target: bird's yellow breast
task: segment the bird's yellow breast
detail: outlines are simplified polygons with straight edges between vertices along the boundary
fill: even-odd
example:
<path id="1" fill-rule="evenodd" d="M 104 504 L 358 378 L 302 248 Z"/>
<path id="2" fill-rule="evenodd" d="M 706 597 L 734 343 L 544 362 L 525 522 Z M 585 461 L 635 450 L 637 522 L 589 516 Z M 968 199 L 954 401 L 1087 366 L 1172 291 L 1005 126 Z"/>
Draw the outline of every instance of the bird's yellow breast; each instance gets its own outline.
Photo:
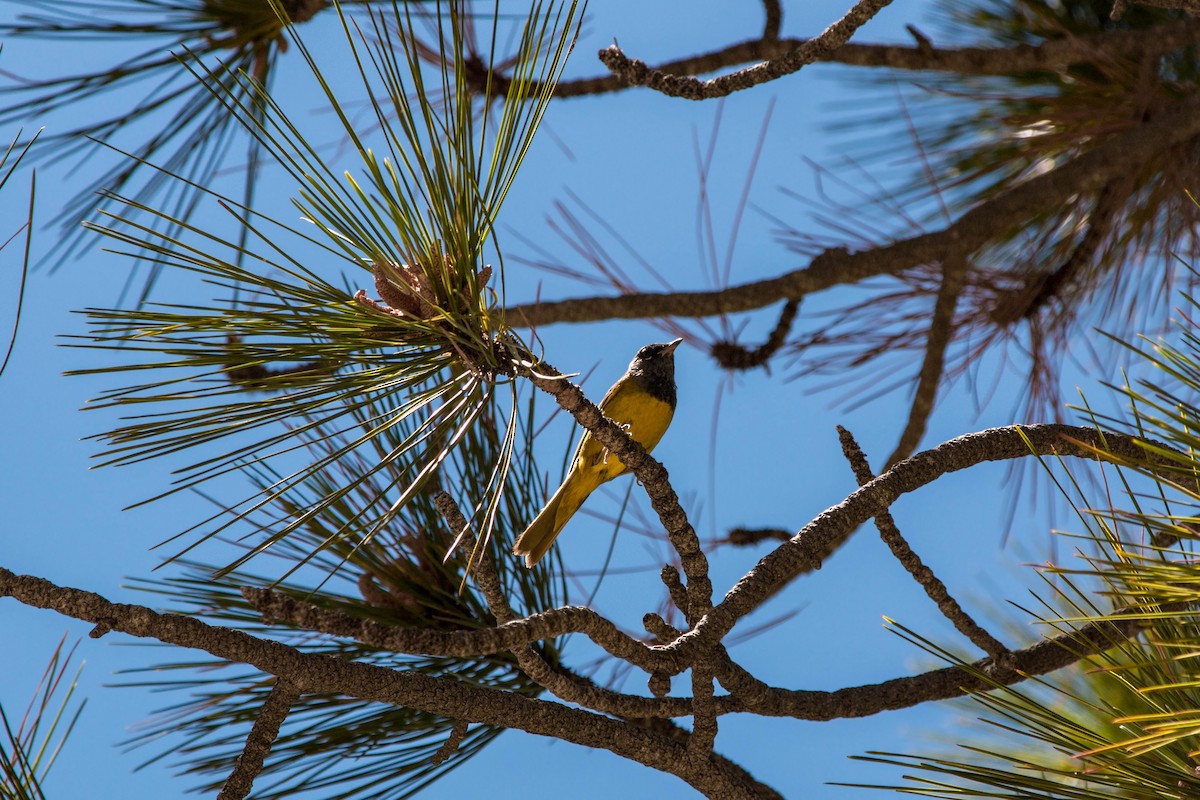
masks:
<path id="1" fill-rule="evenodd" d="M 649 452 L 657 445 L 665 433 L 673 417 L 673 409 L 671 405 L 655 398 L 631 380 L 627 381 L 602 402 L 601 409 L 605 416 L 624 426 L 631 436 Z M 572 472 L 590 473 L 601 483 L 616 477 L 627 471 L 626 467 L 588 432 L 580 442 Z"/>

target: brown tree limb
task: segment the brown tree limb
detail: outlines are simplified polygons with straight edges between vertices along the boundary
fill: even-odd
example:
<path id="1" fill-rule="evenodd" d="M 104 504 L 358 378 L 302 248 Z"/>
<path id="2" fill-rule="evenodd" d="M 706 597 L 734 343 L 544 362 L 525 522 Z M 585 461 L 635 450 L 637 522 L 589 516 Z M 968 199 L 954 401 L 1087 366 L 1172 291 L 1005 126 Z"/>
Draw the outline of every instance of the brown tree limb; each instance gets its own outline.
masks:
<path id="1" fill-rule="evenodd" d="M 895 500 L 926 485 L 947 474 L 988 462 L 1047 455 L 1097 459 L 1097 451 L 1109 453 L 1114 458 L 1167 467 L 1174 463 L 1162 453 L 1176 453 L 1173 448 L 1160 442 L 1149 442 L 1153 449 L 1144 448 L 1136 437 L 1061 423 L 995 428 L 961 436 L 902 461 L 814 519 L 797 534 L 760 560 L 694 628 L 663 649 L 705 652 L 722 640 L 738 621 L 799 576 L 816 568 L 865 522 L 888 509 Z"/>
<path id="2" fill-rule="evenodd" d="M 1136 635 L 1148 623 L 1134 611 L 1118 611 L 1108 619 L 1087 624 L 1080 628 L 1005 654 L 1001 659 L 986 657 L 964 667 L 953 666 L 878 683 L 827 691 L 785 689 L 771 686 L 753 677 L 729 658 L 721 648 L 718 674 L 730 695 L 716 698 L 722 713 L 743 712 L 816 721 L 870 716 L 879 713 L 962 696 L 965 691 L 983 691 L 1019 683 L 1033 676 L 1048 674 L 1105 651 Z M 664 641 L 676 640 L 682 634 L 659 620 L 646 626 Z M 1159 609 L 1165 612 L 1183 611 L 1184 604 Z"/>
<path id="3" fill-rule="evenodd" d="M 1033 676 L 1048 674 L 1105 651 L 1134 636 L 1148 624 L 1140 609 L 1118 611 L 1106 620 L 1089 623 L 1076 630 L 1066 632 L 1016 651 L 1004 651 L 999 658 L 990 656 L 963 667 L 953 666 L 878 683 L 829 691 L 791 690 L 771 686 L 755 678 L 730 659 L 722 646 L 718 652 L 718 676 L 731 695 L 715 699 L 722 705 L 722 714 L 736 711 L 817 721 L 868 716 L 883 712 L 961 696 L 968 691 L 987 691 L 996 687 L 1016 684 Z M 666 643 L 678 639 L 682 633 L 647 614 L 647 627 Z M 1186 603 L 1160 607 L 1157 611 L 1169 613 L 1186 610 Z"/>
<path id="4" fill-rule="evenodd" d="M 480 548 L 469 523 L 452 497 L 446 491 L 438 491 L 434 498 L 435 506 L 449 526 L 454 541 L 459 541 L 462 548 L 468 553 L 469 563 L 477 564 L 473 575 L 494 618 L 502 625 L 516 621 L 518 617 L 508 600 L 498 575 L 492 565 L 486 551 Z M 500 648 L 511 651 L 517 645 L 551 637 L 538 637 Z"/>
<path id="5" fill-rule="evenodd" d="M 643 61 L 628 58 L 615 43 L 599 53 L 600 60 L 624 83 L 634 86 L 645 86 L 669 96 L 693 100 L 702 100 L 722 97 L 792 74 L 845 44 L 861 26 L 870 20 L 893 0 L 858 0 L 845 15 L 815 38 L 806 40 L 778 57 L 710 80 L 701 80 L 691 76 L 671 74 L 649 68 Z"/>
<path id="6" fill-rule="evenodd" d="M 686 750 L 674 736 L 667 751 L 659 752 L 662 737 L 627 733 L 623 723 L 587 712 L 503 692 L 458 684 L 451 680 L 297 651 L 283 644 L 176 614 L 160 614 L 144 607 L 111 603 L 94 593 L 58 586 L 38 577 L 18 575 L 0 567 L 0 596 L 9 596 L 29 606 L 53 610 L 65 616 L 105 625 L 114 631 L 207 652 L 219 658 L 250 665 L 266 673 L 286 678 L 298 692 L 335 692 L 392 705 L 404 705 L 451 718 L 518 729 L 616 753 L 693 782 L 713 778 L 713 785 L 729 785 L 726 779 L 695 768 L 670 763 L 686 759 Z M 992 684 L 955 666 L 907 677 L 829 692 L 769 688 L 758 692 L 753 706 L 731 695 L 714 698 L 723 713 L 749 712 L 811 720 L 859 717 L 962 695 L 962 690 L 987 690 Z M 1004 686 L 1014 684 L 1029 676 L 1046 674 L 1109 648 L 1140 631 L 1145 621 L 1119 615 L 1014 652 L 1013 671 L 988 677 Z M 987 658 L 970 666 L 983 674 L 993 663 Z M 718 772 L 736 772 L 741 769 L 727 762 Z"/>
<path id="7" fill-rule="evenodd" d="M 112 603 L 97 594 L 59 586 L 38 577 L 18 575 L 0 567 L 0 597 L 9 596 L 29 606 L 53 610 L 65 616 L 107 626 L 110 630 L 205 652 L 224 660 L 245 664 L 287 681 L 297 692 L 342 694 L 370 701 L 411 708 L 466 722 L 512 728 L 614 753 L 657 770 L 677 776 L 708 797 L 779 798 L 779 794 L 724 758 L 688 759 L 686 746 L 675 739 L 636 725 L 561 704 L 465 684 L 412 671 L 391 669 L 298 650 L 278 642 L 177 614 L 161 614 L 141 606 Z"/>
<path id="8" fill-rule="evenodd" d="M 714 669 L 712 665 L 712 658 L 708 657 L 693 665 L 691 669 L 691 680 L 693 711 L 692 734 L 688 742 L 689 757 L 696 759 L 706 759 L 712 753 L 718 731 L 719 708 L 715 696 Z"/>
<path id="9" fill-rule="evenodd" d="M 622 631 L 615 625 L 592 609 L 581 606 L 566 606 L 519 618 L 514 614 L 510 620 L 496 627 L 457 631 L 395 626 L 307 603 L 277 591 L 254 587 L 244 587 L 241 592 L 247 601 L 268 620 L 280 620 L 301 628 L 353 639 L 376 648 L 402 653 L 447 657 L 468 658 L 513 651 L 525 645 L 572 633 L 583 634 L 612 655 L 649 671 L 660 671 L 676 674 L 688 666 L 658 653 Z"/>
<path id="10" fill-rule="evenodd" d="M 664 584 L 675 607 L 687 618 L 688 612 L 688 601 L 686 588 L 683 584 L 678 570 L 672 565 L 666 564 L 660 571 L 660 578 Z"/>
<path id="11" fill-rule="evenodd" d="M 542 326 L 555 323 L 663 317 L 703 317 L 749 311 L 783 300 L 801 300 L 805 295 L 840 285 L 852 284 L 877 275 L 894 274 L 917 265 L 968 257 L 980 247 L 1046 209 L 1058 208 L 1069 196 L 1098 190 L 1112 179 L 1142 165 L 1155 153 L 1200 135 L 1200 96 L 1193 96 L 1135 128 L 1112 137 L 1087 152 L 997 194 L 969 210 L 945 228 L 853 253 L 843 248 L 828 249 L 814 257 L 806 267 L 776 277 L 711 291 L 633 294 L 572 299 L 515 306 L 506 310 L 510 322 L 524 326 Z"/>
<path id="12" fill-rule="evenodd" d="M 817 58 L 818 62 L 904 70 L 1004 76 L 1039 70 L 1060 70 L 1075 64 L 1127 58 L 1155 58 L 1178 49 L 1196 44 L 1200 36 L 1200 24 L 1192 20 L 1183 20 L 1141 29 L 1115 30 L 1046 41 L 1035 45 L 1016 45 L 1008 47 L 938 47 L 922 42 L 916 46 L 848 43 Z M 773 39 L 765 35 L 761 38 L 746 40 L 709 52 L 660 63 L 650 69 L 667 75 L 698 75 L 729 69 L 738 65 L 781 58 L 811 40 L 801 38 Z M 555 97 L 564 98 L 617 92 L 630 88 L 618 76 L 610 74 L 561 82 L 556 86 Z"/>
<path id="13" fill-rule="evenodd" d="M 721 701 L 732 701 L 750 711 L 758 701 L 769 700 L 770 693 L 775 689 L 752 675 L 749 671 L 734 662 L 723 644 L 715 650 L 710 665 L 711 673 L 731 695 L 724 698 L 714 698 L 714 707 L 725 706 L 721 713 L 728 713 L 728 704 Z M 656 636 L 659 642 L 665 644 L 674 641 L 682 634 L 656 614 L 646 614 L 643 621 L 646 630 Z"/>
<path id="14" fill-rule="evenodd" d="M 233 771 L 220 790 L 217 800 L 241 800 L 249 795 L 255 778 L 261 773 L 265 760 L 278 736 L 281 725 L 300 696 L 293 686 L 280 678 L 272 688 L 268 697 L 255 720 Z"/>
<path id="15" fill-rule="evenodd" d="M 1007 662 L 1012 669 L 997 669 L 997 663 L 989 657 L 970 664 L 967 669 L 955 666 L 873 684 L 828 691 L 791 690 L 771 688 L 768 693 L 761 693 L 751 711 L 768 716 L 782 716 L 814 721 L 870 716 L 885 711 L 911 707 L 920 703 L 959 697 L 968 692 L 982 692 L 1019 683 L 1030 677 L 1051 673 L 1111 648 L 1135 635 L 1147 625 L 1146 621 L 1132 614 L 1123 615 L 1119 612 L 1107 620 L 1086 625 L 1078 629 L 1013 652 Z M 1180 605 L 1170 609 L 1163 607 L 1163 611 L 1184 609 Z"/>
<path id="16" fill-rule="evenodd" d="M 550 663 L 532 646 L 530 641 L 506 649 L 514 655 L 519 666 L 529 678 L 561 699 L 594 710 L 628 719 L 662 718 L 693 714 L 693 704 L 690 699 L 658 697 L 652 699 L 616 692 Z M 478 550 L 474 575 L 494 616 L 507 626 L 519 621 L 504 594 L 502 585 L 486 551 Z M 475 553 L 478 548 L 476 537 L 452 497 L 444 492 L 438 492 L 434 502 L 468 552 Z M 605 620 L 605 626 L 624 636 L 614 625 Z M 625 636 L 628 641 L 647 649 L 643 644 Z M 591 612 L 595 619 L 604 620 L 597 614 Z"/>

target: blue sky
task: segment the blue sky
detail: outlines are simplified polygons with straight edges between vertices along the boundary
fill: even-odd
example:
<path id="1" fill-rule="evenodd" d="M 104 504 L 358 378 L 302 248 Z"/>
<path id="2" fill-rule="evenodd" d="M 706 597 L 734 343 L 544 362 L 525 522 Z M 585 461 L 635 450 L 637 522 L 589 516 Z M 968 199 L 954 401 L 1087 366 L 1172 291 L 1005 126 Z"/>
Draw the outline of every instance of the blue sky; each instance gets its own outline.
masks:
<path id="1" fill-rule="evenodd" d="M 853 110 L 856 96 L 885 104 L 888 92 L 864 92 L 847 68 L 814 65 L 801 73 L 717 103 L 689 103 L 642 90 L 556 102 L 505 206 L 500 229 L 511 301 L 589 295 L 596 291 L 520 264 L 531 240 L 571 264 L 572 253 L 549 230 L 552 203 L 574 193 L 678 289 L 706 288 L 704 237 L 698 229 L 698 156 L 720 124 L 708 187 L 717 252 L 725 253 L 758 133 L 770 113 L 770 123 L 730 264 L 732 283 L 776 275 L 805 263 L 774 240 L 772 216 L 818 233 L 811 209 L 780 190 L 815 196 L 814 176 L 806 158 L 836 169 L 857 149 L 850 135 L 831 132 L 824 122 Z M 82 333 L 84 320 L 72 310 L 115 302 L 129 262 L 94 249 L 75 261 L 31 276 L 15 355 L 0 383 L 0 417 L 6 420 L 0 501 L 5 509 L 0 565 L 127 602 L 148 602 L 126 586 L 128 577 L 149 575 L 162 558 L 151 546 L 198 519 L 206 509 L 200 499 L 181 496 L 130 511 L 120 509 L 159 492 L 167 480 L 163 465 L 88 470 L 97 445 L 84 439 L 112 425 L 112 415 L 77 410 L 107 384 L 103 379 L 63 377 L 62 371 L 95 365 L 98 355 L 60 347 L 59 335 Z M 851 428 L 877 467 L 895 445 L 907 408 L 904 390 L 855 409 L 780 370 L 737 376 L 731 390 L 703 352 L 685 344 L 676 359 L 681 402 L 672 428 L 656 451 L 681 495 L 701 511 L 693 521 L 702 536 L 713 537 L 736 525 L 798 528 L 854 490 L 854 478 L 840 455 L 834 424 Z M 883 629 L 885 614 L 942 641 L 952 641 L 945 623 L 869 529 L 862 530 L 818 573 L 805 577 L 745 622 L 747 628 L 795 611 L 777 630 L 737 643 L 733 655 L 769 683 L 792 688 L 830 689 L 887 679 L 929 666 L 929 658 Z M 931 490 L 902 500 L 894 510 L 902 530 L 969 608 L 982 616 L 1035 581 L 1023 562 L 1045 560 L 1049 542 L 1047 518 L 1040 510 L 1018 512 L 1010 532 L 1003 467 L 990 466 L 947 477 Z M 890 781 L 898 776 L 845 759 L 868 749 L 910 750 L 963 730 L 960 710 L 925 707 L 863 719 L 820 723 L 740 717 L 723 718 L 716 747 L 788 796 L 854 798 L 867 792 L 824 785 L 831 780 Z M 123 797 L 181 797 L 189 784 L 161 761 L 135 773 L 152 749 L 124 753 L 116 745 L 167 699 L 133 689 L 101 688 L 127 679 L 117 673 L 162 661 L 163 652 L 116 635 L 80 647 L 87 664 L 79 686 L 89 705 L 48 786 L 53 797 L 94 796 L 95 782 L 122 787 Z M 579 799 L 691 795 L 683 783 L 604 753 L 510 731 L 424 795 L 456 798 L 485 791 L 495 799 L 525 797 L 532 781 L 543 791 Z M 705 1 L 679 4 L 624 2 L 594 3 L 567 76 L 598 75 L 594 52 L 616 38 L 627 54 L 653 62 L 748 38 L 762 25 L 757 6 Z M 644 321 L 553 326 L 539 330 L 549 360 L 565 372 L 595 372 L 586 389 L 597 400 L 641 344 L 671 337 Z M 23 708 L 57 639 L 87 635 L 87 625 L 0 601 L 0 634 L 8 653 L 0 699 L 10 714 Z M 986 427 L 1010 423 L 1021 390 L 1016 374 L 1008 370 L 994 399 L 981 412 L 964 386 L 953 389 L 932 421 L 923 446 Z M 34 77 L 93 68 L 115 54 L 85 45 L 17 41 L 6 42 L 1 63 L 7 69 Z M 595 602 L 630 630 L 661 598 L 655 568 L 610 577 Z M 567 564 L 580 570 L 603 559 L 611 527 L 600 519 L 581 517 L 559 540 Z M 279 82 L 279 100 L 316 140 L 337 136 L 331 119 L 314 108 L 312 88 L 299 79 Z M 921 4 L 897 4 L 864 28 L 860 42 L 909 41 L 903 24 L 922 21 Z M 65 165 L 48 163 L 38 169 L 39 220 L 44 224 L 78 180 Z M 846 4 L 824 0 L 787 10 L 784 35 L 812 35 L 837 18 Z M 766 551 L 722 549 L 713 562 L 713 582 L 719 597 Z M 618 542 L 618 567 L 654 567 L 663 553 L 626 534 Z M 338 52 L 333 15 L 322 14 L 301 32 L 318 54 Z M 559 454 L 577 434 L 561 414 L 540 440 L 548 454 Z M 613 514 L 627 486 L 621 480 L 589 501 L 587 510 Z M 260 198 L 286 215 L 291 185 L 265 182 Z M 1 279 L 15 288 L 20 261 L 12 248 L 0 254 Z M 766 336 L 776 311 L 746 316 L 751 341 Z M 1117 379 L 1115 374 L 1067 378 L 1104 403 L 1099 381 Z M 1 199 L 7 220 L 18 220 L 22 189 L 10 185 Z M 805 302 L 799 324 L 812 329 L 811 314 L 837 300 L 832 295 Z M 1002 635 L 1026 644 L 1039 634 L 1024 620 Z M 44 253 L 59 234 L 42 225 L 34 249 Z M 13 288 L 5 288 L 1 317 L 11 319 Z M 72 121 L 60 114 L 27 127 L 66 125 Z M 352 169 L 351 152 L 330 152 Z M 878 165 L 880 174 L 895 176 L 896 165 Z"/>

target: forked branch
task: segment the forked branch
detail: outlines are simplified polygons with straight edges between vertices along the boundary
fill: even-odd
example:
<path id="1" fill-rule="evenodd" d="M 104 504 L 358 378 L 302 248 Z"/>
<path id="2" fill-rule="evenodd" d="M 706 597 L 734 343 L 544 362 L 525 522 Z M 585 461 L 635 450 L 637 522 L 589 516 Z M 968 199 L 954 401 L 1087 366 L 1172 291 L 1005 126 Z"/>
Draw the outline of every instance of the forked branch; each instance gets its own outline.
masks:
<path id="1" fill-rule="evenodd" d="M 804 41 L 792 49 L 771 60 L 708 80 L 701 80 L 691 76 L 671 74 L 649 68 L 643 61 L 628 58 L 615 44 L 598 53 L 600 60 L 624 83 L 634 86 L 646 86 L 669 96 L 693 100 L 703 100 L 721 97 L 756 86 L 795 72 L 843 46 L 859 28 L 889 4 L 892 0 L 859 0 L 844 16 L 815 38 Z"/>

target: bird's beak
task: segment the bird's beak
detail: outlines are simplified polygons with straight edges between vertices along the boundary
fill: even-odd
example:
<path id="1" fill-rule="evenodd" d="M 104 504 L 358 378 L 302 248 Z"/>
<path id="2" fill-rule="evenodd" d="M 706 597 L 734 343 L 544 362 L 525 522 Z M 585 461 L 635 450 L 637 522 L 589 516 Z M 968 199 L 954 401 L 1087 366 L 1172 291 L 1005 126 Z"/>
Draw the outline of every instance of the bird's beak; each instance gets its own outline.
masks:
<path id="1" fill-rule="evenodd" d="M 684 340 L 683 338 L 677 338 L 677 339 L 668 344 L 664 350 L 663 349 L 662 355 L 672 354 L 676 349 Z"/>

